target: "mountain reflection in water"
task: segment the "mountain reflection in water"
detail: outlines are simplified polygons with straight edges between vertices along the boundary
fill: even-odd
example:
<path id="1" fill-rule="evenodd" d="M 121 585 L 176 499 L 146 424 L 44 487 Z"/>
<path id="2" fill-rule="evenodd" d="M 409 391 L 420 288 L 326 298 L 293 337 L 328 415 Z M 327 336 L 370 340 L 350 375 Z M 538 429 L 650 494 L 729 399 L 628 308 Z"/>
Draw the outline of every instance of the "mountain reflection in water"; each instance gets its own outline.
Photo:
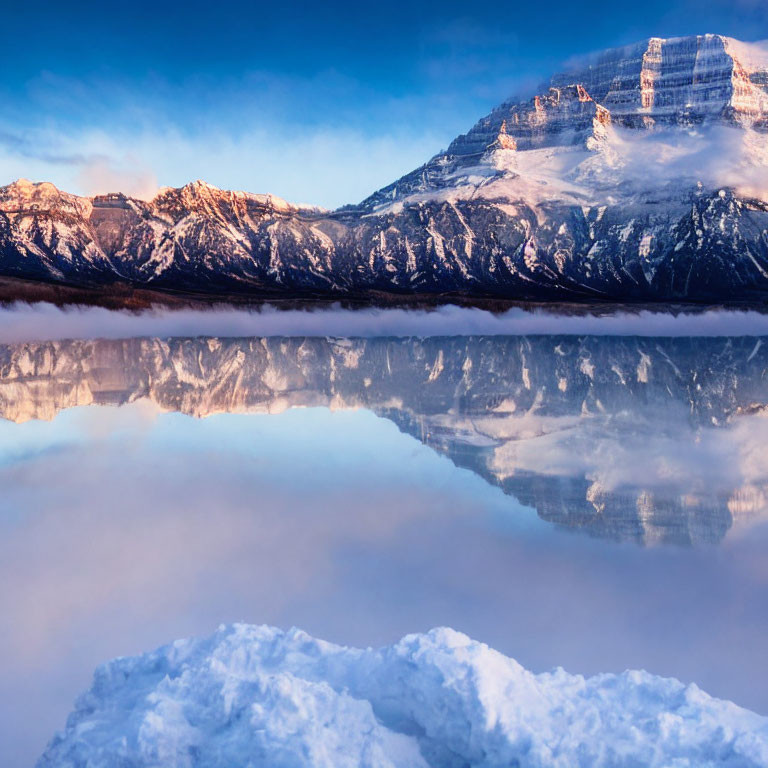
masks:
<path id="1" fill-rule="evenodd" d="M 395 423 L 399 428 L 528 505 L 547 521 L 602 537 L 646 543 L 717 543 L 734 527 L 760 517 L 768 505 L 768 421 L 764 416 L 768 402 L 768 345 L 760 338 L 666 338 L 545 336 L 407 339 L 257 338 L 230 339 L 198 338 L 63 341 L 0 346 L 0 415 L 11 420 L 52 419 L 60 410 L 86 404 L 120 405 L 147 397 L 163 409 L 203 417 L 216 413 L 277 412 L 296 406 L 325 406 L 335 409 L 365 408 Z"/>

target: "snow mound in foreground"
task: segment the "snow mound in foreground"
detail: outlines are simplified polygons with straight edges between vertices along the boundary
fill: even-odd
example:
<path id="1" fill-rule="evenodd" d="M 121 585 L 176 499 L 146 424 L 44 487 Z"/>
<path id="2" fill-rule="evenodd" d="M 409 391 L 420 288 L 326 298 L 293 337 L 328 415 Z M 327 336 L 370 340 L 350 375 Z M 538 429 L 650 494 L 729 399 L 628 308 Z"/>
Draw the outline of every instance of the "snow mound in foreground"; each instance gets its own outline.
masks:
<path id="1" fill-rule="evenodd" d="M 705 694 L 698 687 L 636 671 L 585 678 L 559 670 L 537 675 L 490 648 L 448 628 L 410 636 L 380 651 L 345 648 L 315 639 L 298 629 L 285 632 L 269 627 L 234 625 L 203 639 L 182 640 L 139 657 L 117 659 L 97 669 L 92 688 L 79 699 L 64 732 L 55 737 L 38 764 L 39 768 L 164 766 L 251 767 L 321 766 L 331 768 L 384 767 L 553 766 L 572 768 L 576 766 L 768 766 L 768 719 Z"/>

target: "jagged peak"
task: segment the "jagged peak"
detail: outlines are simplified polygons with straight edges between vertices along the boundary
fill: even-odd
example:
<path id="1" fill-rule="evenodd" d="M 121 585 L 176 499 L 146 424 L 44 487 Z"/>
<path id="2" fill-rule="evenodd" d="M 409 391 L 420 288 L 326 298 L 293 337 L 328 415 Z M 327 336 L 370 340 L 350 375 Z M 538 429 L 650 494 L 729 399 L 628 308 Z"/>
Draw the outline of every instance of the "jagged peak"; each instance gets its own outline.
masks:
<path id="1" fill-rule="evenodd" d="M 228 194 L 216 186 L 199 179 L 194 181 L 189 182 L 178 189 L 178 193 L 185 198 L 203 198 L 207 199 L 220 197 L 223 194 Z"/>
<path id="2" fill-rule="evenodd" d="M 63 194 L 53 183 L 46 181 L 39 181 L 35 182 L 23 177 L 17 179 L 0 189 L 22 195 L 34 195 Z"/>
<path id="3" fill-rule="evenodd" d="M 563 72 L 554 75 L 547 83 L 549 87 L 578 82 L 587 90 L 594 100 L 612 113 L 614 121 L 631 128 L 651 128 L 657 125 L 693 124 L 714 120 L 750 127 L 768 117 L 768 47 L 763 43 L 747 43 L 716 34 L 669 38 L 651 37 L 628 46 L 612 48 L 574 60 Z"/>
<path id="4" fill-rule="evenodd" d="M 150 204 L 163 207 L 174 201 L 178 204 L 195 207 L 201 204 L 206 204 L 225 199 L 236 194 L 219 188 L 205 181 L 199 179 L 187 183 L 179 187 L 162 187 L 152 200 Z"/>
<path id="5" fill-rule="evenodd" d="M 761 43 L 746 43 L 717 34 L 667 38 L 652 37 L 631 45 L 608 49 L 577 60 L 542 86 L 540 94 L 534 97 L 531 107 L 539 113 L 558 106 L 565 100 L 594 101 L 598 106 L 600 123 L 614 122 L 625 127 L 646 129 L 661 125 L 686 125 L 712 120 L 748 127 L 759 125 L 768 118 L 768 45 Z M 516 112 L 526 114 L 526 102 L 506 102 L 488 116 L 497 122 Z"/>
<path id="6" fill-rule="evenodd" d="M 177 206 L 180 201 L 184 207 L 195 208 L 201 205 L 206 206 L 223 204 L 254 203 L 272 209 L 277 212 L 303 211 L 317 213 L 325 212 L 325 208 L 298 203 L 291 203 L 276 195 L 253 193 L 237 190 L 225 190 L 202 180 L 196 180 L 179 187 L 162 187 L 150 204 L 160 207 L 166 207 L 174 201 Z"/>
<path id="7" fill-rule="evenodd" d="M 203 180 L 198 179 L 184 185 L 182 189 L 187 190 L 201 191 L 203 190 L 207 191 L 220 192 L 223 191 L 218 187 Z"/>
<path id="8" fill-rule="evenodd" d="M 510 158 L 497 151 L 513 146 L 519 152 L 542 149 L 604 149 L 612 136 L 627 136 L 622 132 L 681 131 L 682 136 L 700 127 L 721 126 L 745 130 L 745 139 L 768 133 L 768 42 L 743 42 L 717 33 L 682 37 L 651 37 L 629 45 L 608 49 L 573 60 L 562 72 L 554 75 L 528 100 L 506 100 L 422 167 L 369 197 L 362 206 L 378 208 L 413 194 L 442 188 L 457 179 L 493 176 L 509 167 Z"/>
<path id="9" fill-rule="evenodd" d="M 32 181 L 26 178 L 20 178 L 0 188 L 0 209 L 9 212 L 17 212 L 26 210 L 37 211 L 55 210 L 60 212 L 87 214 L 91 206 L 91 199 L 62 191 L 53 183 L 46 181 Z"/>
<path id="10" fill-rule="evenodd" d="M 542 125 L 549 114 L 554 117 L 553 136 L 570 127 L 589 132 L 588 120 L 579 125 L 559 125 L 560 111 L 570 103 L 595 104 L 595 118 L 604 125 L 613 122 L 628 128 L 648 129 L 660 125 L 685 125 L 713 120 L 744 127 L 763 127 L 768 121 L 768 42 L 747 43 L 717 34 L 667 38 L 652 37 L 630 45 L 609 49 L 576 59 L 563 71 L 552 76 L 529 101 L 506 101 L 451 144 L 446 154 L 462 154 L 480 151 L 483 143 L 487 146 L 495 139 L 503 121 L 509 135 L 517 137 L 518 148 L 522 148 L 517 131 L 528 131 L 532 124 Z M 554 137 L 549 143 L 559 143 Z"/>
<path id="11" fill-rule="evenodd" d="M 652 36 L 624 45 L 610 47 L 571 57 L 561 71 L 540 85 L 538 90 L 546 89 L 556 77 L 564 82 L 574 81 L 582 71 L 599 66 L 602 61 L 631 60 L 639 54 L 651 53 L 665 47 L 681 49 L 712 50 L 721 50 L 733 57 L 742 58 L 751 65 L 760 68 L 768 67 L 768 41 L 744 41 L 731 37 L 715 33 L 708 33 L 699 35 L 677 36 L 668 37 Z"/>

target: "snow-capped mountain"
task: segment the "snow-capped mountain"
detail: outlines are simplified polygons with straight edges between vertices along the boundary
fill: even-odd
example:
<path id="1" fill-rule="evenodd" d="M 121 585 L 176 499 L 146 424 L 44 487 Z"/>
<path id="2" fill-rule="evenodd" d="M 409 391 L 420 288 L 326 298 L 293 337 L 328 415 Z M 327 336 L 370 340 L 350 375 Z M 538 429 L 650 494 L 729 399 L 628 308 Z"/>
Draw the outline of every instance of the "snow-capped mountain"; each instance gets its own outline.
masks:
<path id="1" fill-rule="evenodd" d="M 51 419 L 62 409 L 93 404 L 119 405 L 147 397 L 162 409 L 201 417 L 222 412 L 278 413 L 290 407 L 366 408 L 391 421 L 407 433 L 531 507 L 546 521 L 603 537 L 647 543 L 718 543 L 733 526 L 768 512 L 768 462 L 761 459 L 768 426 L 764 373 L 768 367 L 768 343 L 756 338 L 664 338 L 535 336 L 404 339 L 257 338 L 251 339 L 180 338 L 42 342 L 0 346 L 0 416 L 12 420 Z"/>
<path id="2" fill-rule="evenodd" d="M 332 212 L 292 205 L 272 196 L 223 191 L 201 182 L 163 191 L 147 202 L 116 194 L 85 198 L 67 194 L 48 184 L 19 181 L 0 189 L 0 274 L 81 286 L 127 285 L 208 293 L 370 297 L 374 295 L 455 295 L 514 299 L 745 300 L 763 297 L 768 287 L 768 48 L 716 35 L 666 39 L 655 38 L 593 56 L 554 76 L 533 99 L 503 103 L 424 165 L 358 204 Z"/>
<path id="3" fill-rule="evenodd" d="M 462 768 L 498 766 L 545 768 L 648 766 L 760 768 L 768 763 L 768 719 L 707 694 L 695 686 L 635 670 L 586 678 L 557 669 L 537 675 L 485 645 L 447 628 L 407 637 L 382 650 L 346 648 L 318 640 L 297 629 L 285 632 L 269 627 L 225 625 L 208 638 L 181 640 L 139 657 L 117 659 L 97 669 L 91 689 L 80 697 L 65 729 L 51 741 L 37 768 L 75 768 L 81 766 L 181 767 L 270 766 L 274 768 Z"/>

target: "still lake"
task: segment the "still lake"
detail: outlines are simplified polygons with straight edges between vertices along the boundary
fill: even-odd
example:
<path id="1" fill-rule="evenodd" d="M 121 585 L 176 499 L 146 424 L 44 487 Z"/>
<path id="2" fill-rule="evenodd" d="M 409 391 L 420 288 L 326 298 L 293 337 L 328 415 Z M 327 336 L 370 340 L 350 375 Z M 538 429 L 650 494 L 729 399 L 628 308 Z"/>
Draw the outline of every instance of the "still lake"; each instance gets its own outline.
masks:
<path id="1" fill-rule="evenodd" d="M 768 705 L 768 338 L 748 336 L 718 338 L 538 335 L 405 338 L 162 338 L 53 341 L 0 344 L 0 659 L 0 737 L 4 766 L 29 766 L 64 719 L 98 663 L 118 655 L 138 653 L 178 637 L 209 633 L 222 621 L 294 626 L 331 641 L 361 646 L 385 644 L 409 633 L 448 624 L 539 671 L 558 665 L 583 674 L 636 668 L 697 683 L 710 693 L 766 714 Z"/>

